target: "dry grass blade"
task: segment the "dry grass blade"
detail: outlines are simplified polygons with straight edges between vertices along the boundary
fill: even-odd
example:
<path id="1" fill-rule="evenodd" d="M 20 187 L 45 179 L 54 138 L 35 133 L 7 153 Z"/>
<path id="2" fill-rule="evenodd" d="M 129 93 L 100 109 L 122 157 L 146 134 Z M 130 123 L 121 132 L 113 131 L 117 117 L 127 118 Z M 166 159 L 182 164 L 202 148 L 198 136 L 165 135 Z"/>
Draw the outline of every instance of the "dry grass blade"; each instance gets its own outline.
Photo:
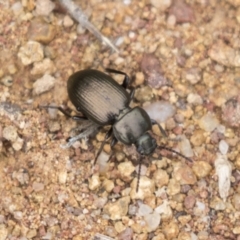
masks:
<path id="1" fill-rule="evenodd" d="M 60 4 L 66 9 L 67 9 L 68 13 L 78 22 L 85 28 L 89 30 L 92 34 L 94 34 L 96 38 L 108 45 L 111 49 L 118 53 L 119 52 L 118 50 L 107 37 L 103 36 L 98 29 L 97 29 L 88 21 L 87 17 L 79 6 L 75 4 L 72 0 L 59 0 Z"/>

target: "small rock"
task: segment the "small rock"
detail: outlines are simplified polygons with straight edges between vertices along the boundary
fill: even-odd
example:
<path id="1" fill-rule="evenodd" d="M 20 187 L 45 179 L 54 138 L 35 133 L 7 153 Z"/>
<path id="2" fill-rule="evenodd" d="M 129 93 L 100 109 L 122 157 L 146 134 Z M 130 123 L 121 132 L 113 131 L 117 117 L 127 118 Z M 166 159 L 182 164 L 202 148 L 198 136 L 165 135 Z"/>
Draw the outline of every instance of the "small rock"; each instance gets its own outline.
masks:
<path id="1" fill-rule="evenodd" d="M 132 179 L 132 178 L 131 174 L 135 171 L 135 167 L 133 166 L 132 162 L 128 161 L 127 162 L 123 162 L 118 165 L 118 169 L 121 177 L 124 181 L 128 181 Z"/>
<path id="2" fill-rule="evenodd" d="M 129 227 L 128 227 L 118 235 L 118 239 L 121 240 L 132 240 L 133 238 L 133 230 Z"/>
<path id="3" fill-rule="evenodd" d="M 1 80 L 1 84 L 2 82 L 5 86 L 9 87 L 12 86 L 13 82 L 13 78 L 11 76 L 7 75 L 8 76 L 4 76 Z"/>
<path id="4" fill-rule="evenodd" d="M 171 222 L 163 227 L 163 232 L 166 238 L 166 239 L 171 240 L 177 237 L 179 233 L 179 229 L 178 224 L 172 221 L 173 222 Z"/>
<path id="5" fill-rule="evenodd" d="M 169 8 L 171 6 L 172 2 L 172 0 L 151 0 L 151 4 L 156 8 L 163 12 L 167 10 L 167 8 Z"/>
<path id="6" fill-rule="evenodd" d="M 24 142 L 22 138 L 18 137 L 16 141 L 12 144 L 12 146 L 15 151 L 17 151 L 21 150 Z"/>
<path id="7" fill-rule="evenodd" d="M 92 175 L 92 176 L 89 180 L 89 189 L 92 190 L 96 190 L 100 185 L 101 184 L 100 179 L 98 174 L 96 174 Z"/>
<path id="8" fill-rule="evenodd" d="M 128 211 L 128 206 L 130 202 L 130 197 L 123 197 L 121 198 L 115 202 L 110 202 L 105 205 L 103 209 L 103 213 L 109 215 L 110 219 L 113 220 L 118 220 L 125 216 L 127 216 L 126 215 Z"/>
<path id="9" fill-rule="evenodd" d="M 194 22 L 195 20 L 194 12 L 190 6 L 183 1 L 185 0 L 175 0 L 169 10 L 169 14 L 174 15 L 176 18 L 177 23 L 183 23 L 190 22 Z"/>
<path id="10" fill-rule="evenodd" d="M 240 67 L 240 54 L 239 50 L 234 49 L 227 45 L 222 41 L 219 41 L 213 45 L 212 46 L 208 52 L 208 54 L 210 58 L 218 63 L 228 67 Z"/>
<path id="11" fill-rule="evenodd" d="M 137 72 L 136 74 L 135 83 L 137 86 L 142 85 L 144 82 L 144 78 L 145 80 L 144 74 L 141 72 Z"/>
<path id="12" fill-rule="evenodd" d="M 0 239 L 3 240 L 7 239 L 8 234 L 8 230 L 5 224 L 0 224 Z"/>
<path id="13" fill-rule="evenodd" d="M 58 123 L 60 122 L 54 121 L 50 121 L 48 125 L 48 128 L 51 133 L 53 133 L 59 131 L 61 128 L 60 124 Z"/>
<path id="14" fill-rule="evenodd" d="M 164 200 L 163 203 L 155 208 L 154 212 L 156 212 L 160 214 L 163 221 L 165 221 L 172 218 L 173 214 L 173 212 L 167 200 Z"/>
<path id="15" fill-rule="evenodd" d="M 157 169 L 154 174 L 153 178 L 155 182 L 156 187 L 160 188 L 164 186 L 165 185 L 167 185 L 169 181 L 169 177 L 166 171 L 165 171 L 161 169 Z"/>
<path id="16" fill-rule="evenodd" d="M 54 87 L 55 83 L 55 78 L 48 74 L 46 74 L 41 78 L 40 78 L 34 82 L 33 87 L 33 93 L 37 95 L 38 95 L 45 92 L 50 90 L 50 89 Z"/>
<path id="17" fill-rule="evenodd" d="M 181 188 L 179 182 L 175 179 L 170 179 L 169 183 L 168 184 L 167 190 L 167 194 L 171 196 L 176 194 L 180 193 Z"/>
<path id="18" fill-rule="evenodd" d="M 201 96 L 197 94 L 190 93 L 187 97 L 187 102 L 194 105 L 201 105 L 203 104 L 203 100 Z"/>
<path id="19" fill-rule="evenodd" d="M 153 209 L 149 206 L 140 202 L 139 201 L 139 205 L 138 203 L 139 207 L 137 213 L 138 216 L 144 216 L 153 212 Z"/>
<path id="20" fill-rule="evenodd" d="M 186 137 L 185 135 L 182 135 L 181 140 L 179 143 L 179 147 L 182 154 L 187 157 L 193 157 L 194 155 L 190 142 Z"/>
<path id="21" fill-rule="evenodd" d="M 63 26 L 67 28 L 73 26 L 74 23 L 72 19 L 67 15 L 66 15 L 63 20 Z"/>
<path id="22" fill-rule="evenodd" d="M 219 149 L 221 154 L 226 155 L 228 151 L 229 147 L 228 143 L 224 140 L 221 140 L 219 143 Z"/>
<path id="23" fill-rule="evenodd" d="M 11 6 L 11 8 L 12 10 L 16 16 L 21 14 L 23 10 L 23 7 L 20 1 L 19 1 L 15 3 Z"/>
<path id="24" fill-rule="evenodd" d="M 54 38 L 55 37 L 57 32 L 56 29 L 57 26 L 54 26 L 48 23 L 41 17 L 36 17 L 30 21 L 30 25 L 28 29 L 28 39 L 45 44 L 47 44 L 51 42 Z"/>
<path id="25" fill-rule="evenodd" d="M 149 86 L 143 86 L 143 87 L 136 89 L 135 94 L 135 96 L 136 100 L 142 103 L 147 102 L 152 100 L 154 96 L 152 90 Z"/>
<path id="26" fill-rule="evenodd" d="M 113 190 L 114 186 L 114 182 L 111 180 L 105 179 L 102 184 L 104 188 L 107 192 L 111 192 Z"/>
<path id="27" fill-rule="evenodd" d="M 144 107 L 144 108 L 150 117 L 150 118 L 155 120 L 158 122 L 165 122 L 175 114 L 176 110 L 174 106 L 170 103 L 166 101 L 155 101 L 157 102 L 151 103 L 151 104 Z"/>
<path id="28" fill-rule="evenodd" d="M 197 131 L 196 129 L 190 139 L 190 141 L 193 145 L 194 146 L 202 146 L 206 140 L 205 136 L 204 135 L 204 131 L 201 129 L 197 129 Z"/>
<path id="29" fill-rule="evenodd" d="M 132 181 L 131 186 L 132 189 L 130 193 L 131 199 L 139 199 L 143 200 L 147 197 L 151 197 L 155 190 L 154 181 L 145 176 L 141 176 L 139 184 L 139 188 L 137 193 L 136 191 L 137 183 L 137 178 L 136 178 Z"/>
<path id="30" fill-rule="evenodd" d="M 23 65 L 30 65 L 31 63 L 41 61 L 44 57 L 43 48 L 41 44 L 37 42 L 33 41 L 28 41 L 25 45 L 21 47 L 18 53 L 18 56 L 21 60 Z"/>
<path id="31" fill-rule="evenodd" d="M 210 207 L 216 210 L 217 211 L 221 211 L 226 209 L 226 205 L 224 201 L 221 199 L 217 197 L 213 197 L 210 202 Z"/>
<path id="32" fill-rule="evenodd" d="M 49 16 L 52 11 L 55 7 L 55 5 L 52 1 L 48 0 L 36 0 L 36 14 L 38 15 L 45 16 Z"/>
<path id="33" fill-rule="evenodd" d="M 105 204 L 106 204 L 108 200 L 107 197 L 99 197 L 101 198 L 96 198 L 93 203 L 93 207 L 94 206 L 99 209 L 103 208 Z"/>
<path id="34" fill-rule="evenodd" d="M 44 184 L 42 183 L 37 182 L 33 182 L 32 186 L 33 190 L 33 191 L 38 192 L 44 190 Z"/>
<path id="35" fill-rule="evenodd" d="M 13 142 L 17 140 L 18 136 L 17 129 L 13 126 L 8 126 L 4 128 L 2 133 L 2 137 L 7 140 Z"/>
<path id="36" fill-rule="evenodd" d="M 196 183 L 197 180 L 195 175 L 192 169 L 187 165 L 183 163 L 177 162 L 174 166 L 173 176 L 179 184 L 183 185 L 186 184 L 192 185 Z"/>
<path id="37" fill-rule="evenodd" d="M 184 207 L 187 209 L 192 209 L 194 206 L 196 202 L 196 200 L 195 196 L 189 195 L 191 196 L 186 196 L 184 200 Z"/>
<path id="38" fill-rule="evenodd" d="M 56 68 L 54 64 L 49 58 L 45 58 L 45 59 L 42 60 L 44 61 L 34 63 L 33 69 L 29 72 L 33 75 L 38 75 L 49 74 L 53 74 L 56 70 Z"/>
<path id="39" fill-rule="evenodd" d="M 236 98 L 232 98 L 225 103 L 222 108 L 222 119 L 228 124 L 233 127 L 239 127 L 240 125 L 240 97 Z"/>
<path id="40" fill-rule="evenodd" d="M 61 170 L 58 175 L 58 180 L 60 184 L 65 184 L 67 180 L 67 171 L 65 170 Z"/>
<path id="41" fill-rule="evenodd" d="M 36 229 L 31 229 L 27 232 L 26 237 L 29 239 L 31 239 L 35 237 L 36 235 L 37 237 L 37 233 Z"/>
<path id="42" fill-rule="evenodd" d="M 195 84 L 199 82 L 202 78 L 201 74 L 201 70 L 198 68 L 192 68 L 188 69 L 185 75 L 185 79 L 191 83 L 191 84 Z"/>
<path id="43" fill-rule="evenodd" d="M 212 169 L 211 165 L 205 161 L 198 161 L 193 163 L 195 164 L 192 167 L 192 169 L 196 176 L 200 179 L 205 177 L 208 176 Z"/>
<path id="44" fill-rule="evenodd" d="M 165 85 L 169 84 L 169 82 L 163 75 L 161 68 L 160 62 L 157 57 L 153 54 L 144 54 L 141 63 L 141 67 L 142 71 L 144 74 L 147 82 L 150 87 L 155 88 L 159 88 Z"/>
<path id="45" fill-rule="evenodd" d="M 240 194 L 239 193 L 235 193 L 233 196 L 232 201 L 233 204 L 235 209 L 238 211 L 240 210 Z"/>
<path id="46" fill-rule="evenodd" d="M 160 214 L 159 214 L 155 212 L 147 214 L 144 217 L 145 223 L 146 221 L 147 230 L 148 232 L 152 232 L 156 230 L 159 226 L 160 222 L 161 219 Z"/>
<path id="47" fill-rule="evenodd" d="M 199 121 L 199 127 L 204 130 L 208 132 L 212 132 L 213 130 L 219 126 L 219 122 L 215 115 L 215 114 L 209 112 L 203 116 Z"/>

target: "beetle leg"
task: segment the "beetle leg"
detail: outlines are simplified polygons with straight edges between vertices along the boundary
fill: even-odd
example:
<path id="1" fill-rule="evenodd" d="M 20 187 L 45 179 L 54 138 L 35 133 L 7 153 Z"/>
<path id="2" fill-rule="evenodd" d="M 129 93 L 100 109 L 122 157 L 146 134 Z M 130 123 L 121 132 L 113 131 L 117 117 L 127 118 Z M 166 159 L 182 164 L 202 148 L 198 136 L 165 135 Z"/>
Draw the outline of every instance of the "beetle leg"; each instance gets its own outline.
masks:
<path id="1" fill-rule="evenodd" d="M 113 130 L 112 126 L 108 132 L 107 132 L 103 141 L 101 144 L 101 145 L 97 153 L 94 161 L 94 165 L 95 165 L 99 156 L 103 149 L 104 145 L 109 137 L 112 135 Z"/>
<path id="2" fill-rule="evenodd" d="M 59 106 L 39 106 L 42 108 L 47 108 L 45 109 L 49 108 L 56 109 L 63 113 L 66 117 L 71 118 L 76 121 L 88 120 L 87 119 L 85 116 L 72 116 L 65 110 L 61 107 Z"/>
<path id="3" fill-rule="evenodd" d="M 114 69 L 106 68 L 105 70 L 108 72 L 113 73 L 120 74 L 125 76 L 123 81 L 122 86 L 123 87 L 126 89 L 128 86 L 130 82 L 130 80 L 129 76 L 125 73 L 121 71 L 116 70 Z"/>
<path id="4" fill-rule="evenodd" d="M 129 92 L 130 97 L 130 101 L 134 98 L 135 92 L 135 88 L 131 87 L 130 90 L 130 94 Z"/>
<path id="5" fill-rule="evenodd" d="M 157 121 L 153 119 L 151 119 L 152 126 L 153 125 L 158 125 L 159 128 L 161 132 L 164 137 L 167 137 L 167 135 L 165 131 Z"/>

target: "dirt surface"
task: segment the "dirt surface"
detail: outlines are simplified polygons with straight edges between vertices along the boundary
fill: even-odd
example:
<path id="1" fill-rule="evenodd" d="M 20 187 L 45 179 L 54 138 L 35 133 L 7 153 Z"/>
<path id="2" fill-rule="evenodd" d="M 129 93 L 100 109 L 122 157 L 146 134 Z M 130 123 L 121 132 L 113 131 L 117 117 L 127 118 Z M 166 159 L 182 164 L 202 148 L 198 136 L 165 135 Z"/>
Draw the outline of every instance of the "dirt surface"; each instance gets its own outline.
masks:
<path id="1" fill-rule="evenodd" d="M 191 1 L 175 0 L 75 1 L 85 12 L 92 24 L 114 43 L 120 53 L 115 53 L 71 19 L 58 3 L 45 0 L 0 1 L 0 200 L 0 240 L 51 239 L 98 239 L 145 240 L 180 239 L 205 240 L 240 239 L 240 157 L 239 152 L 240 100 L 240 0 L 197 0 Z M 50 105 L 61 106 L 75 114 L 74 107 L 68 99 L 66 86 L 68 78 L 72 73 L 85 68 L 100 69 L 111 68 L 126 72 L 132 79 L 131 85 L 136 87 L 136 96 L 131 106 L 141 105 L 160 123 L 167 133 L 168 138 L 163 138 L 158 128 L 153 127 L 153 135 L 159 145 L 164 145 L 192 159 L 193 163 L 165 150 L 156 150 L 153 157 L 147 157 L 142 163 L 139 193 L 136 192 L 138 165 L 138 156 L 134 147 L 127 147 L 120 143 L 115 146 L 113 161 L 105 162 L 111 152 L 109 143 L 106 144 L 97 165 L 93 167 L 94 157 L 108 128 L 103 129 L 87 142 L 85 138 L 67 149 L 61 147 L 72 134 L 71 130 L 79 124 L 57 111 L 38 107 Z M 119 84 L 124 78 L 120 75 L 111 74 Z"/>

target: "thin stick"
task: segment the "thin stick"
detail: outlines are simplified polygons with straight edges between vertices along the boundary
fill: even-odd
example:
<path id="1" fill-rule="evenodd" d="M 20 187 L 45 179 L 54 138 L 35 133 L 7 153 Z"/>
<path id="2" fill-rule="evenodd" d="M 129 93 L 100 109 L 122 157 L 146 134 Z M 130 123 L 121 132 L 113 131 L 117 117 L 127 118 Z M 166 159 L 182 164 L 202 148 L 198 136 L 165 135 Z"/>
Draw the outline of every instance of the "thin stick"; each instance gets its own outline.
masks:
<path id="1" fill-rule="evenodd" d="M 99 30 L 95 28 L 95 26 L 91 24 L 88 20 L 86 15 L 84 13 L 80 7 L 70 0 L 59 0 L 60 4 L 65 8 L 66 8 L 70 15 L 85 28 L 87 28 L 96 38 L 105 43 L 113 50 L 118 53 L 119 53 L 118 49 L 115 47 L 109 39 L 101 34 Z"/>

